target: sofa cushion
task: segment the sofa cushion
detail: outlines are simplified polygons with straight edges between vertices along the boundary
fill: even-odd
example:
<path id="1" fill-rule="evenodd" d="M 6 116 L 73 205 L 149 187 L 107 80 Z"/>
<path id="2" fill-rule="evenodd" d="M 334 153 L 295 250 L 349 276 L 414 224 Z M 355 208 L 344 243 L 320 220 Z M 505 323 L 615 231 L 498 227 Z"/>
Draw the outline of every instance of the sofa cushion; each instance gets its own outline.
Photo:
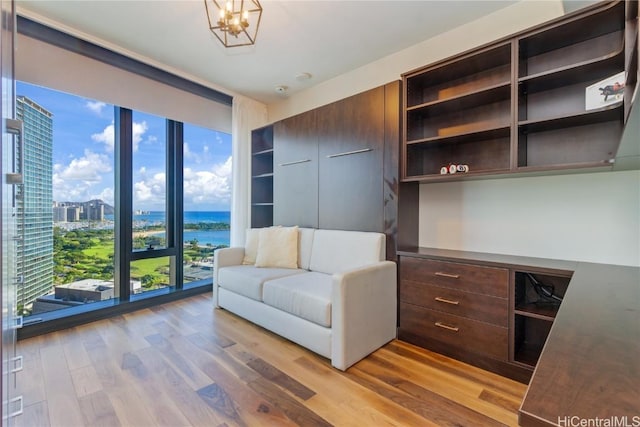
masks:
<path id="1" fill-rule="evenodd" d="M 264 282 L 271 279 L 304 273 L 306 270 L 272 268 L 266 269 L 248 265 L 239 265 L 235 266 L 230 266 L 219 269 L 218 274 L 218 286 L 247 297 L 258 301 L 262 301 L 263 287 Z"/>
<path id="2" fill-rule="evenodd" d="M 309 266 L 310 262 L 312 245 L 315 229 L 309 228 L 299 228 L 298 245 L 298 267 L 309 271 Z"/>
<path id="3" fill-rule="evenodd" d="M 247 265 L 251 265 L 255 264 L 258 248 L 259 236 L 260 228 L 254 229 L 247 229 L 246 234 L 245 247 L 244 245 L 245 253 L 244 258 L 242 264 Z"/>
<path id="4" fill-rule="evenodd" d="M 263 292 L 263 302 L 266 304 L 325 327 L 331 327 L 331 305 L 332 279 L 330 275 L 314 272 L 305 272 L 307 273 L 270 280 L 264 283 Z"/>
<path id="5" fill-rule="evenodd" d="M 293 227 L 275 227 L 263 228 L 260 232 L 258 244 L 258 251 L 255 263 L 256 267 L 283 268 L 287 268 L 298 269 L 298 227 Z"/>
<path id="6" fill-rule="evenodd" d="M 354 269 L 385 260 L 385 235 L 381 233 L 350 231 L 328 230 L 316 230 L 314 234 L 310 264 L 310 270 L 323 273 L 330 274 Z"/>

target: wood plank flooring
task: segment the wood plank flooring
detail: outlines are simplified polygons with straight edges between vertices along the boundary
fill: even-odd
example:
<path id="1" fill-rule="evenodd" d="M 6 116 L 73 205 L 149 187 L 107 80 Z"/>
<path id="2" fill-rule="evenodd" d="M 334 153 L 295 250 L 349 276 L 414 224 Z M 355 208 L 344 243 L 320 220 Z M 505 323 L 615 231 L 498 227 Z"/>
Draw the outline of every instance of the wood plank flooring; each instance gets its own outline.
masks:
<path id="1" fill-rule="evenodd" d="M 16 425 L 32 427 L 47 426 L 327 426 L 476 426 L 517 425 L 517 410 L 525 392 L 524 385 L 399 341 L 392 342 L 344 372 L 332 368 L 329 361 L 223 310 L 213 310 L 211 296 L 206 294 L 18 342 L 18 352 L 24 356 L 24 371 L 18 374 L 18 392 L 24 396 L 24 413 L 16 418 Z"/>

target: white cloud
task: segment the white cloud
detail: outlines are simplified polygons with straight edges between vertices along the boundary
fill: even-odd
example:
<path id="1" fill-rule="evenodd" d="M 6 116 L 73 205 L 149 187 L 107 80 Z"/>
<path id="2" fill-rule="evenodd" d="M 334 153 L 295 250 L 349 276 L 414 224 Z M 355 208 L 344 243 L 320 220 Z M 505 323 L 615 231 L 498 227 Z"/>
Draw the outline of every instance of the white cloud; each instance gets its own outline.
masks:
<path id="1" fill-rule="evenodd" d="M 99 115 L 101 114 L 104 107 L 106 107 L 106 103 L 98 101 L 87 101 L 86 103 L 86 107 L 93 112 Z"/>
<path id="2" fill-rule="evenodd" d="M 89 150 L 85 150 L 83 157 L 73 159 L 66 168 L 62 168 L 61 165 L 57 165 L 57 169 L 61 172 L 58 173 L 60 177 L 65 180 L 77 180 L 89 182 L 100 182 L 102 178 L 101 174 L 111 172 L 112 168 L 109 159 L 106 155 L 95 153 Z"/>
<path id="3" fill-rule="evenodd" d="M 135 153 L 138 149 L 139 144 L 142 140 L 145 133 L 148 129 L 148 124 L 144 121 L 140 123 L 134 122 L 132 126 L 133 138 L 133 150 Z M 151 140 L 156 137 L 150 137 L 150 141 Z"/>
<path id="4" fill-rule="evenodd" d="M 96 194 L 91 194 L 89 198 L 87 200 L 99 199 L 102 200 L 108 204 L 114 207 L 115 203 L 114 191 L 112 187 L 105 187 L 100 193 Z"/>
<path id="5" fill-rule="evenodd" d="M 190 168 L 185 168 L 184 173 L 184 188 L 185 210 L 198 209 L 198 205 L 214 205 L 218 206 L 223 205 L 229 205 L 231 196 L 231 179 L 232 159 L 230 156 L 225 162 L 215 165 L 209 170 L 196 171 Z"/>
<path id="6" fill-rule="evenodd" d="M 96 142 L 100 142 L 105 144 L 105 150 L 108 152 L 114 152 L 115 130 L 114 123 L 110 123 L 102 132 L 91 135 L 91 139 Z M 139 144 L 142 140 L 144 135 L 148 129 L 148 124 L 144 121 L 140 123 L 134 122 L 132 126 L 133 136 L 133 151 L 135 152 L 138 150 Z M 153 141 L 155 137 L 149 137 L 149 140 Z"/>
<path id="7" fill-rule="evenodd" d="M 112 123 L 105 128 L 101 133 L 92 134 L 91 139 L 96 142 L 100 142 L 105 144 L 105 150 L 108 152 L 113 152 L 114 148 L 114 124 Z"/>
<path id="8" fill-rule="evenodd" d="M 54 172 L 52 178 L 53 192 L 54 200 L 63 201 L 86 201 L 96 197 L 96 192 L 106 195 L 103 199 L 109 203 L 113 202 L 112 176 L 112 169 L 110 161 L 107 155 L 95 153 L 89 150 L 85 150 L 83 156 L 78 158 L 73 158 L 67 165 L 61 164 L 55 164 L 53 167 Z M 103 178 L 105 174 L 111 179 L 106 182 Z M 110 194 L 109 201 L 105 198 Z"/>
<path id="9" fill-rule="evenodd" d="M 166 175 L 163 173 L 155 173 L 151 178 L 144 177 L 140 180 L 134 183 L 134 204 L 143 209 L 148 209 L 152 210 L 157 209 L 163 209 L 166 198 Z"/>

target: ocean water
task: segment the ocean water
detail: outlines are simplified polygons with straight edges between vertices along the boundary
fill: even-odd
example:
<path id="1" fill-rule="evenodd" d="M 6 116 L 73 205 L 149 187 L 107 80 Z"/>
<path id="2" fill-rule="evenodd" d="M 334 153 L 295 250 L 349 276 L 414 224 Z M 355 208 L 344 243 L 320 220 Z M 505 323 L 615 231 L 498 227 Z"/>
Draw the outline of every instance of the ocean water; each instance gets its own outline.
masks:
<path id="1" fill-rule="evenodd" d="M 205 245 L 210 244 L 214 246 L 223 245 L 229 246 L 230 242 L 230 230 L 184 230 L 184 242 L 187 243 L 197 238 L 199 245 Z M 211 223 L 230 223 L 230 211 L 184 211 L 184 224 Z M 133 220 L 135 226 L 165 224 L 165 212 L 155 211 L 150 211 L 139 215 L 134 215 Z M 106 219 L 113 220 L 113 215 L 105 215 Z"/>

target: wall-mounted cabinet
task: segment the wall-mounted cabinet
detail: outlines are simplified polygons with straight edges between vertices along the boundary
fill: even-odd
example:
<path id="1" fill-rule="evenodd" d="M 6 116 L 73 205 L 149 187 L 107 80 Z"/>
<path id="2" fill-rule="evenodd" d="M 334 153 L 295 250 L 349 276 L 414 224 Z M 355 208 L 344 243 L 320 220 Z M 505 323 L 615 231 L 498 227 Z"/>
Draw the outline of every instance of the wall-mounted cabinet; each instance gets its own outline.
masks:
<path id="1" fill-rule="evenodd" d="M 273 224 L 273 143 L 273 126 L 267 126 L 253 130 L 251 136 L 251 226 L 255 228 L 269 226 Z"/>
<path id="2" fill-rule="evenodd" d="M 470 176 L 611 166 L 615 158 L 631 99 L 630 88 L 635 87 L 637 78 L 637 48 L 628 46 L 637 42 L 637 11 L 623 2 L 611 2 L 552 22 L 488 46 L 403 75 L 405 85 L 403 157 L 402 180 L 408 181 L 447 180 Z M 624 71 L 628 71 L 627 79 L 617 83 L 626 86 L 624 102 L 619 94 L 611 95 L 616 101 L 598 107 L 587 106 L 586 88 Z M 468 172 L 452 175 L 444 171 L 451 164 L 468 166 Z M 635 13 L 636 19 L 624 18 Z"/>

